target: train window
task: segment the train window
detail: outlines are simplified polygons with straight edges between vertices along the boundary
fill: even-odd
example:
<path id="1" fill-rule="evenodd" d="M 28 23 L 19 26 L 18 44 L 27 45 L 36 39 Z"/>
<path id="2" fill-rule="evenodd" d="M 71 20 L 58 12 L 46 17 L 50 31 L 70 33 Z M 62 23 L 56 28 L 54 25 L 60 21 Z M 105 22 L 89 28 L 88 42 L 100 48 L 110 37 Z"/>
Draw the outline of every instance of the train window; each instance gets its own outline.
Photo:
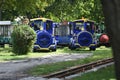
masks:
<path id="1" fill-rule="evenodd" d="M 30 21 L 29 24 L 32 29 L 34 26 L 34 22 L 32 21 Z"/>
<path id="2" fill-rule="evenodd" d="M 104 24 L 102 24 L 100 25 L 101 33 L 105 33 L 105 28 Z"/>
<path id="3" fill-rule="evenodd" d="M 73 34 L 73 26 L 70 22 L 69 26 L 70 30 L 70 35 Z"/>
<path id="4" fill-rule="evenodd" d="M 4 35 L 7 36 L 8 36 L 8 26 L 4 26 L 4 33 L 5 31 Z"/>
<path id="5" fill-rule="evenodd" d="M 59 34 L 58 33 L 59 28 L 57 27 L 56 26 L 54 30 L 55 36 Z"/>
<path id="6" fill-rule="evenodd" d="M 92 29 L 90 23 L 86 23 L 86 30 L 89 31 Z"/>
<path id="7" fill-rule="evenodd" d="M 59 28 L 58 25 L 60 24 L 54 24 L 54 32 L 55 36 L 59 34 L 58 33 Z"/>
<path id="8" fill-rule="evenodd" d="M 76 22 L 75 27 L 76 25 L 75 29 L 77 30 L 81 30 L 85 27 L 84 26 L 83 22 Z"/>
<path id="9" fill-rule="evenodd" d="M 95 26 L 93 22 L 86 22 L 86 30 L 88 31 L 95 30 Z"/>
<path id="10" fill-rule="evenodd" d="M 51 21 L 47 21 L 46 24 L 46 30 L 52 30 L 52 22 Z"/>
<path id="11" fill-rule="evenodd" d="M 0 36 L 3 36 L 3 26 L 0 26 Z"/>
<path id="12" fill-rule="evenodd" d="M 93 23 L 92 26 L 92 30 L 96 30 L 96 27 Z"/>
<path id="13" fill-rule="evenodd" d="M 70 35 L 70 30 L 69 25 L 60 25 L 56 28 L 56 32 L 55 30 L 56 34 L 54 35 L 65 36 Z"/>
<path id="14" fill-rule="evenodd" d="M 0 36 L 9 36 L 9 30 L 10 26 L 6 25 L 2 26 L 4 25 L 0 26 Z"/>
<path id="15" fill-rule="evenodd" d="M 43 22 L 40 20 L 35 20 L 33 26 L 34 24 L 34 30 L 43 30 Z"/>
<path id="16" fill-rule="evenodd" d="M 61 32 L 62 30 L 61 35 L 64 36 L 70 35 L 70 30 L 69 25 L 64 25 L 60 27 L 62 28 Z"/>

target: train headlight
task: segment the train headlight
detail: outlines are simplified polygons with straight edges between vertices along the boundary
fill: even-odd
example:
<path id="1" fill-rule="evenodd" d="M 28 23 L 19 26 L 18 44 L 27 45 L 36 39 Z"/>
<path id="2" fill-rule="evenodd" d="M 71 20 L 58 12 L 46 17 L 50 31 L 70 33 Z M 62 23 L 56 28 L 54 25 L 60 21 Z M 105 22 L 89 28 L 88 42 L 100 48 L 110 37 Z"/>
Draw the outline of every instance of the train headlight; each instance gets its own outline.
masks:
<path id="1" fill-rule="evenodd" d="M 43 28 L 44 27 L 40 26 L 40 30 L 43 30 Z"/>
<path id="2" fill-rule="evenodd" d="M 82 26 L 81 30 L 84 31 L 84 28 Z"/>

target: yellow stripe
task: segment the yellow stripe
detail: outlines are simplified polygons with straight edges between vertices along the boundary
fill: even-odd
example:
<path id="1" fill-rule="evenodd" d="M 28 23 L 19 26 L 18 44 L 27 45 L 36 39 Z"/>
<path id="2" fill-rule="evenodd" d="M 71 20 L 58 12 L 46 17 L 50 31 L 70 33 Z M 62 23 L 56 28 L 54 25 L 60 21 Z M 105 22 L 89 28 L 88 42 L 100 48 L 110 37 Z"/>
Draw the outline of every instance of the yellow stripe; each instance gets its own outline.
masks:
<path id="1" fill-rule="evenodd" d="M 34 19 L 30 19 L 30 21 L 38 20 L 42 20 L 44 22 L 48 20 L 53 21 L 51 19 L 43 18 L 32 18 Z"/>
<path id="2" fill-rule="evenodd" d="M 80 47 L 89 47 L 97 45 L 95 44 L 91 44 L 88 46 L 82 46 L 78 43 L 76 43 L 74 44 Z"/>
<path id="3" fill-rule="evenodd" d="M 38 45 L 33 45 L 39 47 L 39 50 L 49 50 L 51 46 L 52 47 L 53 46 L 54 47 L 56 45 L 51 45 L 47 48 L 43 48 Z"/>
<path id="4" fill-rule="evenodd" d="M 95 22 L 95 21 L 87 19 L 80 19 L 76 20 L 73 21 L 82 21 L 87 22 L 87 21 L 91 22 Z"/>

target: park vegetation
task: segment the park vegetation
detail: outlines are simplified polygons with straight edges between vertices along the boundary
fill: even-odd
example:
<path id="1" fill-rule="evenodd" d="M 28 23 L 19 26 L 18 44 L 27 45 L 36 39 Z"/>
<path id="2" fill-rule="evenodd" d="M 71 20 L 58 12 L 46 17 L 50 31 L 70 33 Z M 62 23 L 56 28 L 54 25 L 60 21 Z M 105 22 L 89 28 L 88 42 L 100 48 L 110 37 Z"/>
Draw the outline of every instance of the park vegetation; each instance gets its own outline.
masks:
<path id="1" fill-rule="evenodd" d="M 12 40 L 12 44 L 13 52 L 14 53 L 18 55 L 21 55 L 26 54 L 32 50 L 36 37 L 36 35 L 34 31 L 30 26 L 26 25 L 22 25 L 14 27 L 14 29 L 11 36 Z"/>
<path id="2" fill-rule="evenodd" d="M 104 18 L 102 11 L 101 12 L 102 8 L 100 2 L 100 0 L 19 0 L 21 1 L 17 0 L 0 0 L 0 20 L 12 20 L 17 17 L 22 16 L 26 16 L 30 19 L 31 18 L 37 17 L 41 17 L 40 16 L 52 19 L 55 21 L 59 22 L 63 20 L 67 20 L 69 21 L 82 18 L 83 17 L 88 18 L 94 20 L 98 22 L 103 20 Z"/>

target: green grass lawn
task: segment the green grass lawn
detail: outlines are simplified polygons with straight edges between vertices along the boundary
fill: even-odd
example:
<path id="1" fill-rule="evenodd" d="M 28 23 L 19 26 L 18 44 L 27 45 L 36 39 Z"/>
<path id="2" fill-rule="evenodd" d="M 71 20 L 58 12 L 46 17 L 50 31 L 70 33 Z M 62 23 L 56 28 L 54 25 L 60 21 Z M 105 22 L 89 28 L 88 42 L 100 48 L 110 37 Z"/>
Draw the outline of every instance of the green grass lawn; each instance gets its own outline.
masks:
<path id="1" fill-rule="evenodd" d="M 38 76 L 39 75 L 43 75 L 51 73 L 62 70 L 63 69 L 69 68 L 69 67 L 83 64 L 98 60 L 107 58 L 111 58 L 112 57 L 112 53 L 110 48 L 101 48 L 97 49 L 97 50 L 93 52 L 93 55 L 89 57 L 84 59 L 80 59 L 71 61 L 57 62 L 59 63 L 48 64 L 40 65 L 35 67 L 30 70 L 29 71 L 28 73 L 27 71 L 28 74 Z M 85 54 L 83 53 L 77 53 L 80 54 Z M 85 50 L 84 52 L 86 52 Z"/>
<path id="2" fill-rule="evenodd" d="M 45 56 L 50 55 L 54 56 L 55 55 L 63 54 L 61 50 L 59 49 L 57 52 L 51 52 L 47 51 L 41 52 L 31 52 L 26 55 L 16 55 L 12 53 L 12 49 L 10 48 L 0 48 L 0 62 L 3 61 L 13 60 L 17 60 L 29 58 L 34 58 L 41 57 Z M 64 54 L 66 54 L 65 52 Z M 60 50 L 60 53 L 59 51 Z"/>
<path id="3" fill-rule="evenodd" d="M 0 48 L 0 62 L 3 61 L 13 60 L 17 60 L 29 58 L 35 58 L 39 57 L 53 55 L 51 56 L 62 54 L 66 54 L 79 53 L 84 53 L 91 52 L 91 51 L 82 49 L 72 50 L 74 51 L 69 50 L 66 46 L 66 48 L 60 48 L 56 50 L 58 51 L 54 52 L 49 51 L 51 52 L 47 51 L 35 52 L 28 53 L 27 55 L 15 55 L 12 53 L 12 49 L 10 47 L 6 47 L 4 48 Z"/>
<path id="4" fill-rule="evenodd" d="M 115 77 L 114 66 L 113 65 L 111 66 L 106 67 L 94 72 L 90 72 L 82 75 L 78 77 L 76 77 L 70 80 L 116 80 Z"/>
<path id="5" fill-rule="evenodd" d="M 58 51 L 54 52 L 45 51 L 47 52 L 34 52 L 36 53 L 33 52 L 29 53 L 26 55 L 15 55 L 12 53 L 12 49 L 8 47 L 4 48 L 0 48 L 0 62 L 3 61 L 13 60 L 17 60 L 29 58 L 33 58 L 45 56 L 49 55 L 53 55 L 54 57 L 54 55 L 63 54 L 70 54 L 79 53 L 77 54 L 82 53 L 91 53 L 94 51 L 89 51 L 89 49 L 87 48 L 85 49 L 81 49 L 71 50 L 66 47 L 64 48 L 60 48 L 56 50 Z M 108 50 L 106 49 L 111 50 L 108 48 L 103 48 L 105 47 L 101 48 L 98 48 L 97 50 L 99 53 L 99 50 Z"/>

